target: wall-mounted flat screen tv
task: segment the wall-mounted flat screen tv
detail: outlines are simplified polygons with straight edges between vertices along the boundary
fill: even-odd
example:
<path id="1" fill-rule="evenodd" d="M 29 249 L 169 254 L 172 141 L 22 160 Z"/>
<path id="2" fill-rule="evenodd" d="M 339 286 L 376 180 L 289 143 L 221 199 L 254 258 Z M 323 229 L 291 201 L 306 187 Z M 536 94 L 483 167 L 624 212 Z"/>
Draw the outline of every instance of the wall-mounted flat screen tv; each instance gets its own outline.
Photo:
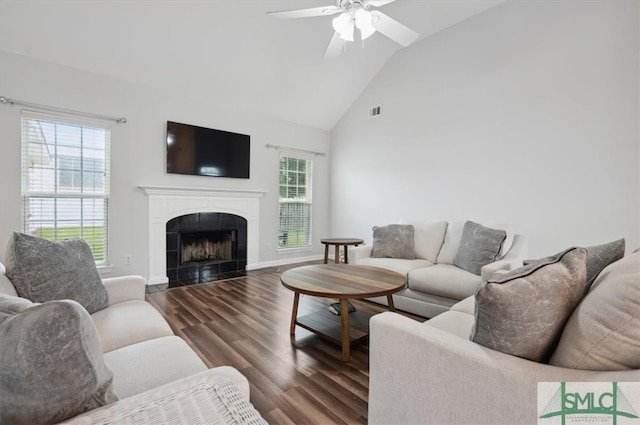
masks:
<path id="1" fill-rule="evenodd" d="M 250 136 L 236 133 L 167 121 L 167 172 L 171 173 L 220 177 L 241 178 L 248 179 L 250 175 Z"/>

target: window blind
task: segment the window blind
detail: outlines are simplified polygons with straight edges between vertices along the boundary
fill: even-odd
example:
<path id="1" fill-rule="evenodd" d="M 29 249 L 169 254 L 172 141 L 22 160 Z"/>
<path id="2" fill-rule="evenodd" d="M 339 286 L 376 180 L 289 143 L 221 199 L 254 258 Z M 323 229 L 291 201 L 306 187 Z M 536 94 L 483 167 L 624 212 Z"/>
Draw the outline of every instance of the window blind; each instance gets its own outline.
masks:
<path id="1" fill-rule="evenodd" d="M 289 248 L 306 247 L 311 245 L 312 184 L 312 170 L 313 162 L 309 159 L 288 154 L 281 154 L 280 159 L 279 180 L 279 203 L 280 207 L 279 220 L 279 237 L 278 242 L 279 248 Z"/>
<path id="2" fill-rule="evenodd" d="M 110 155 L 110 126 L 102 122 L 70 117 L 23 111 L 22 118 L 22 186 L 23 208 L 23 232 L 52 240 L 61 240 L 74 237 L 81 237 L 89 244 L 97 265 L 108 265 L 108 235 Z"/>

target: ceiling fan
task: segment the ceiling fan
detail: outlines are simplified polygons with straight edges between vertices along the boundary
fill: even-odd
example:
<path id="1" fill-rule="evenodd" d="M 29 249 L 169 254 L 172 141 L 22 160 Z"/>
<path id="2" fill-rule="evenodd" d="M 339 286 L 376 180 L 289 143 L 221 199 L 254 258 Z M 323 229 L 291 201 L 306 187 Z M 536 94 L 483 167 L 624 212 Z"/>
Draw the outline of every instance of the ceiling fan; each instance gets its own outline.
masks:
<path id="1" fill-rule="evenodd" d="M 333 21 L 334 34 L 324 54 L 324 58 L 337 58 L 348 42 L 354 41 L 354 31 L 356 27 L 359 31 L 361 40 L 365 40 L 377 31 L 406 48 L 420 37 L 418 33 L 377 10 L 370 10 L 393 2 L 396 0 L 336 0 L 336 5 L 286 11 L 268 12 L 268 15 L 282 19 L 324 16 L 339 14 Z"/>

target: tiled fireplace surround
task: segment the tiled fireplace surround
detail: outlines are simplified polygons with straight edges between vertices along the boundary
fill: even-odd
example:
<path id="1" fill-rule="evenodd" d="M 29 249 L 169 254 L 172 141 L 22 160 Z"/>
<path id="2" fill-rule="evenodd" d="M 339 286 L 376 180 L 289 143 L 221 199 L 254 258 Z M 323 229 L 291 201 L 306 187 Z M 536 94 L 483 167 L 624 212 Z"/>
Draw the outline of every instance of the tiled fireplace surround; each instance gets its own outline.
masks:
<path id="1" fill-rule="evenodd" d="M 252 265 L 258 263 L 259 236 L 259 199 L 266 192 L 253 190 L 240 190 L 146 186 L 139 186 L 148 196 L 149 232 L 149 261 L 148 284 L 152 285 L 169 283 L 169 279 L 167 267 L 167 231 L 171 229 L 172 224 L 180 220 L 172 220 L 177 218 L 194 214 L 191 218 L 185 218 L 181 221 L 191 221 L 203 219 L 204 222 L 214 220 L 226 227 L 236 229 L 236 225 L 246 222 L 246 268 L 250 270 Z M 244 231 L 235 231 L 236 244 L 234 248 L 238 249 L 240 255 L 244 255 Z M 204 268 L 206 274 L 219 269 L 227 266 L 220 266 L 216 268 Z M 238 236 L 242 237 L 242 242 L 238 242 Z M 207 228 L 203 230 L 215 230 L 212 228 Z M 208 213 L 218 213 L 213 215 Z"/>

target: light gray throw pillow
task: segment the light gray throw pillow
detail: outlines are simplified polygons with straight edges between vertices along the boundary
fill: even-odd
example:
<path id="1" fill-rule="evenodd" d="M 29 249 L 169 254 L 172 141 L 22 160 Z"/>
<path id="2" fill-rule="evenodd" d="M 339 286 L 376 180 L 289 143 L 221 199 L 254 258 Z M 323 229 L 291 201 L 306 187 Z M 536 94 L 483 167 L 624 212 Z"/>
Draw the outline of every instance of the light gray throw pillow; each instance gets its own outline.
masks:
<path id="1" fill-rule="evenodd" d="M 555 257 L 517 269 L 496 280 L 490 280 L 478 289 L 475 296 L 476 302 L 475 321 L 470 340 L 495 350 L 538 362 L 544 362 L 548 360 L 555 347 L 568 318 L 583 296 L 586 279 L 586 250 L 582 248 L 569 248 Z"/>
<path id="2" fill-rule="evenodd" d="M 466 221 L 464 226 L 460 244 L 456 255 L 453 264 L 458 267 L 470 272 L 476 275 L 480 275 L 482 267 L 495 261 L 498 257 L 500 253 L 501 247 L 506 238 L 506 231 L 502 230 L 492 229 L 471 221 Z"/>
<path id="3" fill-rule="evenodd" d="M 564 329 L 558 345 L 549 362 L 552 365 L 575 369 L 612 371 L 612 370 L 640 369 L 640 251 L 613 263 L 603 270 L 591 289 L 572 314 Z"/>
<path id="4" fill-rule="evenodd" d="M 53 241 L 16 232 L 14 231 L 7 248 L 6 259 L 6 275 L 12 282 L 20 296 L 35 302 L 44 302 L 53 300 L 70 299 L 77 301 L 91 314 L 108 306 L 108 294 L 102 282 L 89 246 L 84 240 L 77 238 L 60 241 Z"/>
<path id="5" fill-rule="evenodd" d="M 101 344 L 94 325 L 86 310 L 76 302 L 71 300 L 55 301 L 29 306 L 11 299 L 16 297 L 0 295 L 0 367 L 0 424 L 46 424 L 55 423 L 103 405 L 117 401 L 112 386 L 112 373 L 104 362 Z M 11 309 L 23 311 L 12 314 Z"/>
<path id="6" fill-rule="evenodd" d="M 413 225 L 390 224 L 390 225 L 373 227 L 373 234 L 372 257 L 377 258 L 415 259 L 414 242 L 414 229 Z"/>

